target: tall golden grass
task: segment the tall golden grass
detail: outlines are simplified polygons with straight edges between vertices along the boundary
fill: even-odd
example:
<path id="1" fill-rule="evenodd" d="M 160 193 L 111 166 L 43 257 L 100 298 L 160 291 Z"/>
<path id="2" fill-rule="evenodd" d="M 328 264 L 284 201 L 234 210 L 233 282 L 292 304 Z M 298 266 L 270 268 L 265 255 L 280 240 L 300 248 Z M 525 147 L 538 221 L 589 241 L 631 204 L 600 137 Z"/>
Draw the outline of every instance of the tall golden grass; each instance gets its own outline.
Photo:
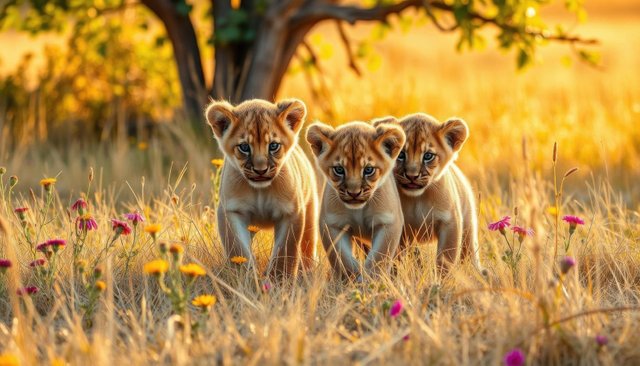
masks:
<path id="1" fill-rule="evenodd" d="M 443 119 L 455 114 L 470 122 L 471 136 L 458 161 L 479 194 L 480 243 L 482 260 L 491 273 L 485 280 L 464 264 L 454 268 L 450 277 L 440 282 L 434 272 L 434 247 L 426 246 L 396 262 L 397 274 L 361 285 L 335 282 L 327 276 L 329 269 L 323 257 L 315 269 L 296 280 L 275 285 L 266 292 L 260 275 L 224 260 L 214 224 L 215 171 L 209 160 L 219 153 L 176 126 L 164 126 L 160 138 L 136 149 L 125 143 L 93 147 L 71 142 L 64 150 L 44 146 L 15 151 L 0 150 L 0 165 L 7 167 L 0 210 L 0 257 L 9 257 L 14 263 L 0 280 L 0 353 L 24 364 L 346 364 L 500 364 L 506 352 L 519 347 L 530 364 L 637 364 L 640 360 L 638 290 L 640 261 L 638 197 L 640 121 L 639 32 L 637 18 L 592 19 L 582 30 L 603 40 L 603 69 L 560 65 L 567 48 L 552 46 L 541 52 L 542 63 L 524 73 L 516 73 L 513 61 L 495 52 L 455 55 L 451 36 L 420 28 L 408 34 L 393 34 L 376 47 L 385 60 L 376 71 L 365 69 L 361 80 L 346 72 L 340 50 L 322 65 L 327 86 L 319 101 L 309 94 L 304 75 L 294 74 L 286 81 L 280 96 L 297 96 L 309 102 L 310 116 L 335 124 L 350 120 L 423 111 Z M 72 239 L 76 214 L 69 205 L 84 193 L 99 230 L 89 232 L 83 256 L 90 263 L 113 235 L 109 219 L 137 210 L 163 227 L 156 242 L 139 228 L 135 234 L 120 237 L 100 264 L 107 287 L 100 295 L 92 322 L 87 322 L 80 304 L 88 302 L 87 291 L 79 282 L 70 244 L 60 252 L 54 285 L 47 288 L 27 265 L 33 259 L 13 208 L 28 205 L 27 224 L 34 227 L 35 243 L 57 237 Z M 185 246 L 184 261 L 201 263 L 208 275 L 196 281 L 193 294 L 214 294 L 219 300 L 205 317 L 192 307 L 181 317 L 172 315 L 172 306 L 153 278 L 143 274 L 143 264 L 157 257 L 159 241 L 178 242 Z M 574 233 L 569 253 L 578 264 L 558 279 L 554 242 L 557 229 L 562 257 L 569 226 L 548 212 L 554 204 L 552 145 L 558 141 L 558 180 L 573 166 L 580 169 L 565 180 L 559 215 L 576 214 L 587 222 Z M 513 216 L 516 206 L 518 224 L 535 229 L 535 235 L 523 241 L 523 257 L 514 273 L 501 259 L 507 245 L 498 233 L 486 230 L 486 224 L 505 215 Z M 256 250 L 264 265 L 272 238 L 269 232 L 256 233 Z M 56 174 L 58 178 L 50 205 L 39 179 Z M 34 296 L 15 296 L 16 288 L 36 284 L 42 288 Z M 126 258 L 119 255 L 130 250 L 135 235 L 137 252 L 125 272 Z M 401 316 L 389 316 L 389 305 L 398 300 L 405 306 Z M 10 174 L 20 179 L 11 196 L 7 187 Z M 86 196 L 90 166 L 96 169 L 90 193 Z M 320 30 L 328 43 L 334 37 L 329 30 Z M 606 336 L 609 344 L 598 345 L 596 335 Z M 332 107 L 331 115 L 319 107 L 328 102 Z M 369 30 L 365 28 L 354 31 L 357 38 Z M 197 331 L 189 325 L 199 319 Z"/>

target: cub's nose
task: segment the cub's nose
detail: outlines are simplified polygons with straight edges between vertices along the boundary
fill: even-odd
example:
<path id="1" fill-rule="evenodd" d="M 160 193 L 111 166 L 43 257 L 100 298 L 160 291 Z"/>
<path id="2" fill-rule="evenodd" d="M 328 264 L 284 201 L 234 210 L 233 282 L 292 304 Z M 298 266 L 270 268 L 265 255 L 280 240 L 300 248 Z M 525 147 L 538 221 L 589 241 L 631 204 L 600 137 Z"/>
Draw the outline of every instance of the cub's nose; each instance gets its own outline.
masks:
<path id="1" fill-rule="evenodd" d="M 417 180 L 419 177 L 419 173 L 418 175 L 414 175 L 406 174 L 404 175 L 409 179 L 413 181 Z"/>
<path id="2" fill-rule="evenodd" d="M 264 175 L 268 170 L 268 168 L 262 169 L 261 170 L 259 169 L 253 168 L 253 170 L 256 174 L 260 175 Z"/>
<path id="3" fill-rule="evenodd" d="M 353 198 L 357 198 L 362 192 L 362 190 L 360 190 L 356 192 L 347 191 L 348 194 Z"/>

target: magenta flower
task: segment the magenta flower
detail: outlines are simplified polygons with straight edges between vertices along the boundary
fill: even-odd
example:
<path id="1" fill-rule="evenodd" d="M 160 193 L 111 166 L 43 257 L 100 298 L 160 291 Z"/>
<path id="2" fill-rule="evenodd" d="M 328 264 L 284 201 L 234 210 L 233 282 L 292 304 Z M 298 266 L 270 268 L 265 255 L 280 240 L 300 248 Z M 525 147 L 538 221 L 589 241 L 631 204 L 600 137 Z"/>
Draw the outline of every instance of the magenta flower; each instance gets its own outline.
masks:
<path id="1" fill-rule="evenodd" d="M 504 216 L 503 218 L 495 222 L 491 223 L 487 226 L 490 231 L 500 231 L 500 233 L 504 235 L 506 233 L 505 228 L 511 226 L 510 219 L 512 218 L 509 216 Z"/>
<path id="2" fill-rule="evenodd" d="M 115 219 L 111 220 L 112 224 L 112 227 L 116 234 L 117 235 L 126 235 L 130 234 L 132 230 L 126 222 Z"/>
<path id="3" fill-rule="evenodd" d="M 565 215 L 562 219 L 564 221 L 570 224 L 579 225 L 584 225 L 585 222 L 580 218 L 576 216 L 569 215 Z"/>
<path id="4" fill-rule="evenodd" d="M 514 348 L 505 355 L 503 359 L 504 363 L 505 366 L 520 366 L 524 365 L 525 361 L 525 356 L 522 350 L 518 348 Z"/>
<path id="5" fill-rule="evenodd" d="M 532 229 L 528 229 L 524 227 L 518 226 L 513 226 L 511 229 L 514 233 L 518 235 L 519 242 L 522 242 L 525 238 L 527 236 L 532 236 L 534 235 L 534 231 Z"/>
<path id="6" fill-rule="evenodd" d="M 30 262 L 29 266 L 33 268 L 45 265 L 46 261 L 44 258 L 40 258 L 35 260 L 31 262 Z"/>
<path id="7" fill-rule="evenodd" d="M 78 211 L 80 215 L 83 215 L 84 214 L 84 210 L 87 209 L 88 205 L 86 201 L 84 199 L 80 198 L 70 207 L 75 211 Z"/>
<path id="8" fill-rule="evenodd" d="M 89 214 L 86 214 L 82 216 L 79 216 L 76 220 L 78 227 L 79 230 L 85 231 L 96 230 L 98 227 L 97 223 L 93 217 Z"/>
<path id="9" fill-rule="evenodd" d="M 265 280 L 262 284 L 262 290 L 264 293 L 268 293 L 272 289 L 272 285 L 269 280 Z"/>
<path id="10" fill-rule="evenodd" d="M 44 243 L 39 244 L 36 246 L 36 250 L 40 252 L 48 252 L 49 250 L 49 246 L 48 242 L 44 242 Z"/>
<path id="11" fill-rule="evenodd" d="M 127 220 L 131 221 L 134 226 L 137 226 L 138 223 L 143 222 L 145 221 L 144 216 L 143 216 L 139 213 L 136 211 L 137 212 L 129 213 L 125 214 L 124 216 Z"/>
<path id="12" fill-rule="evenodd" d="M 396 300 L 391 306 L 389 310 L 389 314 L 392 318 L 396 318 L 397 317 L 402 313 L 404 308 L 403 304 L 401 300 Z"/>
<path id="13" fill-rule="evenodd" d="M 25 216 L 26 212 L 30 209 L 27 207 L 18 207 L 20 208 L 15 208 L 14 211 L 20 220 L 25 220 L 26 214 Z"/>
<path id="14" fill-rule="evenodd" d="M 576 216 L 567 215 L 562 218 L 563 221 L 569 223 L 569 234 L 572 235 L 575 231 L 578 225 L 584 225 L 585 223 L 582 219 Z"/>
<path id="15" fill-rule="evenodd" d="M 40 290 L 35 286 L 26 286 L 28 287 L 24 287 L 17 290 L 17 295 L 21 296 L 26 295 L 32 295 L 38 292 Z"/>
<path id="16" fill-rule="evenodd" d="M 574 258 L 567 256 L 560 260 L 560 269 L 562 273 L 562 274 L 566 274 L 571 268 L 575 266 L 576 262 Z"/>
<path id="17" fill-rule="evenodd" d="M 52 248 L 54 252 L 57 252 L 58 250 L 66 245 L 66 240 L 62 239 L 51 239 L 46 242 L 46 244 L 47 244 Z"/>
<path id="18" fill-rule="evenodd" d="M 596 335 L 595 340 L 599 347 L 602 347 L 607 345 L 608 343 L 608 338 L 604 335 Z"/>
<path id="19" fill-rule="evenodd" d="M 511 229 L 513 232 L 519 235 L 526 236 L 532 236 L 534 235 L 534 231 L 531 229 L 527 229 L 523 227 L 517 226 L 513 226 Z"/>
<path id="20" fill-rule="evenodd" d="M 0 273 L 5 273 L 7 269 L 11 267 L 12 266 L 12 262 L 10 260 L 6 259 L 0 259 Z"/>

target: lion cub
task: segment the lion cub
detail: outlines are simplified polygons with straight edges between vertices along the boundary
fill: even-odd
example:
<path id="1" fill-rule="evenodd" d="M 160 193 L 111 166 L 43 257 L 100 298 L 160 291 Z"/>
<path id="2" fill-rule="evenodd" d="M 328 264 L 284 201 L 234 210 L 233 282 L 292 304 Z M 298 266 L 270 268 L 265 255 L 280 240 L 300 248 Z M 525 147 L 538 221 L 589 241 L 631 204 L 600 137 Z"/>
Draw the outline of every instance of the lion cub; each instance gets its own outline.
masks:
<path id="1" fill-rule="evenodd" d="M 315 123 L 308 128 L 306 138 L 312 149 L 318 168 L 326 179 L 321 205 L 320 226 L 321 239 L 334 273 L 356 278 L 362 281 L 362 269 L 353 253 L 352 238 L 371 243 L 371 248 L 366 257 L 363 269 L 371 275 L 388 270 L 390 261 L 396 253 L 403 226 L 402 211 L 396 186 L 390 175 L 397 157 L 405 141 L 405 135 L 400 127 L 388 123 L 377 127 L 361 122 L 351 122 L 336 128 L 320 123 Z"/>
<path id="2" fill-rule="evenodd" d="M 244 102 L 234 107 L 226 102 L 213 102 L 206 107 L 206 118 L 225 157 L 220 186 L 220 201 L 217 211 L 219 233 L 227 257 L 242 256 L 255 265 L 255 259 L 251 250 L 252 236 L 248 229 L 251 224 L 261 228 L 274 228 L 275 241 L 267 270 L 268 274 L 296 274 L 300 258 L 305 269 L 311 266 L 316 256 L 317 226 L 317 189 L 312 165 L 298 144 L 298 135 L 306 115 L 306 106 L 302 101 L 294 99 L 284 100 L 276 104 L 257 99 Z"/>
<path id="3" fill-rule="evenodd" d="M 442 124 L 431 116 L 420 113 L 406 116 L 398 122 L 395 118 L 390 117 L 374 121 L 375 127 L 399 123 L 406 135 L 406 143 L 398 156 L 394 170 L 394 175 L 400 195 L 405 223 L 400 249 L 404 249 L 414 241 L 425 242 L 437 237 L 437 264 L 444 274 L 448 269 L 449 265 L 457 260 L 458 256 L 470 258 L 474 266 L 480 271 L 485 274 L 479 262 L 476 210 L 473 192 L 467 179 L 461 171 L 454 163 L 460 150 L 468 137 L 469 132 L 466 122 L 455 117 Z"/>

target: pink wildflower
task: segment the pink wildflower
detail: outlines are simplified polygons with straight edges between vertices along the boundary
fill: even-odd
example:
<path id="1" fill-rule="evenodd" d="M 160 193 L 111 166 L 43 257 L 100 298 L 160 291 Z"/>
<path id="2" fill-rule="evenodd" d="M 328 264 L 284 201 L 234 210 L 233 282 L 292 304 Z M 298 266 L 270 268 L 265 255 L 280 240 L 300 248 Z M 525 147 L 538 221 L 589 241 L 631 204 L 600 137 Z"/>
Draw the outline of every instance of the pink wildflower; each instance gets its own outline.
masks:
<path id="1" fill-rule="evenodd" d="M 25 220 L 26 214 L 26 212 L 30 209 L 27 207 L 18 207 L 20 208 L 15 208 L 14 211 L 20 220 Z"/>
<path id="2" fill-rule="evenodd" d="M 520 366 L 524 365 L 525 361 L 525 356 L 522 350 L 518 348 L 514 348 L 505 355 L 503 360 L 505 366 Z"/>
<path id="3" fill-rule="evenodd" d="M 119 235 L 126 235 L 130 234 L 132 230 L 126 222 L 115 219 L 111 219 L 112 225 L 112 227 L 116 234 Z"/>
<path id="4" fill-rule="evenodd" d="M 80 215 L 84 215 L 84 211 L 88 206 L 87 202 L 84 199 L 80 198 L 70 207 L 75 211 L 78 211 Z"/>
<path id="5" fill-rule="evenodd" d="M 397 317 L 402 313 L 404 308 L 403 304 L 401 300 L 396 300 L 391 306 L 389 310 L 389 314 L 392 318 L 396 318 Z"/>
<path id="6" fill-rule="evenodd" d="M 143 222 L 145 221 L 144 216 L 143 216 L 139 213 L 136 211 L 137 212 L 129 213 L 125 214 L 124 216 L 127 220 L 131 221 L 134 226 L 137 226 L 138 223 Z"/>
<path id="7" fill-rule="evenodd" d="M 40 290 L 35 286 L 26 286 L 28 287 L 24 287 L 17 290 L 17 295 L 21 296 L 26 295 L 32 295 L 38 292 Z"/>
<path id="8" fill-rule="evenodd" d="M 506 233 L 505 228 L 511 226 L 510 219 L 512 218 L 509 216 L 504 216 L 503 218 L 495 222 L 491 223 L 487 226 L 490 231 L 500 231 L 500 233 L 504 235 Z"/>
<path id="9" fill-rule="evenodd" d="M 0 259 L 0 273 L 5 273 L 7 269 L 11 267 L 12 266 L 12 262 L 10 260 L 6 259 Z"/>
<path id="10" fill-rule="evenodd" d="M 42 266 L 46 263 L 46 260 L 44 258 L 40 258 L 35 260 L 31 262 L 30 262 L 29 266 L 33 268 L 37 267 Z"/>
<path id="11" fill-rule="evenodd" d="M 582 219 L 576 216 L 567 215 L 562 218 L 563 221 L 569 223 L 569 234 L 572 235 L 575 231 L 578 225 L 584 225 L 585 223 Z"/>
<path id="12" fill-rule="evenodd" d="M 560 260 L 560 269 L 562 273 L 562 274 L 566 274 L 571 268 L 575 266 L 576 262 L 574 258 L 567 256 Z"/>
<path id="13" fill-rule="evenodd" d="M 46 244 L 47 244 L 52 248 L 54 252 L 57 252 L 58 250 L 66 245 L 66 241 L 63 239 L 51 239 L 46 242 Z"/>
<path id="14" fill-rule="evenodd" d="M 262 290 L 264 293 L 268 293 L 272 288 L 272 284 L 267 280 L 265 280 L 262 284 Z"/>
<path id="15" fill-rule="evenodd" d="M 608 338 L 604 335 L 596 335 L 595 340 L 599 347 L 602 347 L 607 345 L 608 343 Z"/>
<path id="16" fill-rule="evenodd" d="M 82 216 L 79 216 L 76 220 L 79 229 L 83 231 L 88 231 L 97 229 L 98 227 L 97 223 L 93 217 L 89 214 L 86 214 Z"/>
<path id="17" fill-rule="evenodd" d="M 522 242 L 526 236 L 532 236 L 534 235 L 534 231 L 532 229 L 528 229 L 524 227 L 518 226 L 513 226 L 511 229 L 514 233 L 518 235 L 518 238 L 520 242 Z"/>

